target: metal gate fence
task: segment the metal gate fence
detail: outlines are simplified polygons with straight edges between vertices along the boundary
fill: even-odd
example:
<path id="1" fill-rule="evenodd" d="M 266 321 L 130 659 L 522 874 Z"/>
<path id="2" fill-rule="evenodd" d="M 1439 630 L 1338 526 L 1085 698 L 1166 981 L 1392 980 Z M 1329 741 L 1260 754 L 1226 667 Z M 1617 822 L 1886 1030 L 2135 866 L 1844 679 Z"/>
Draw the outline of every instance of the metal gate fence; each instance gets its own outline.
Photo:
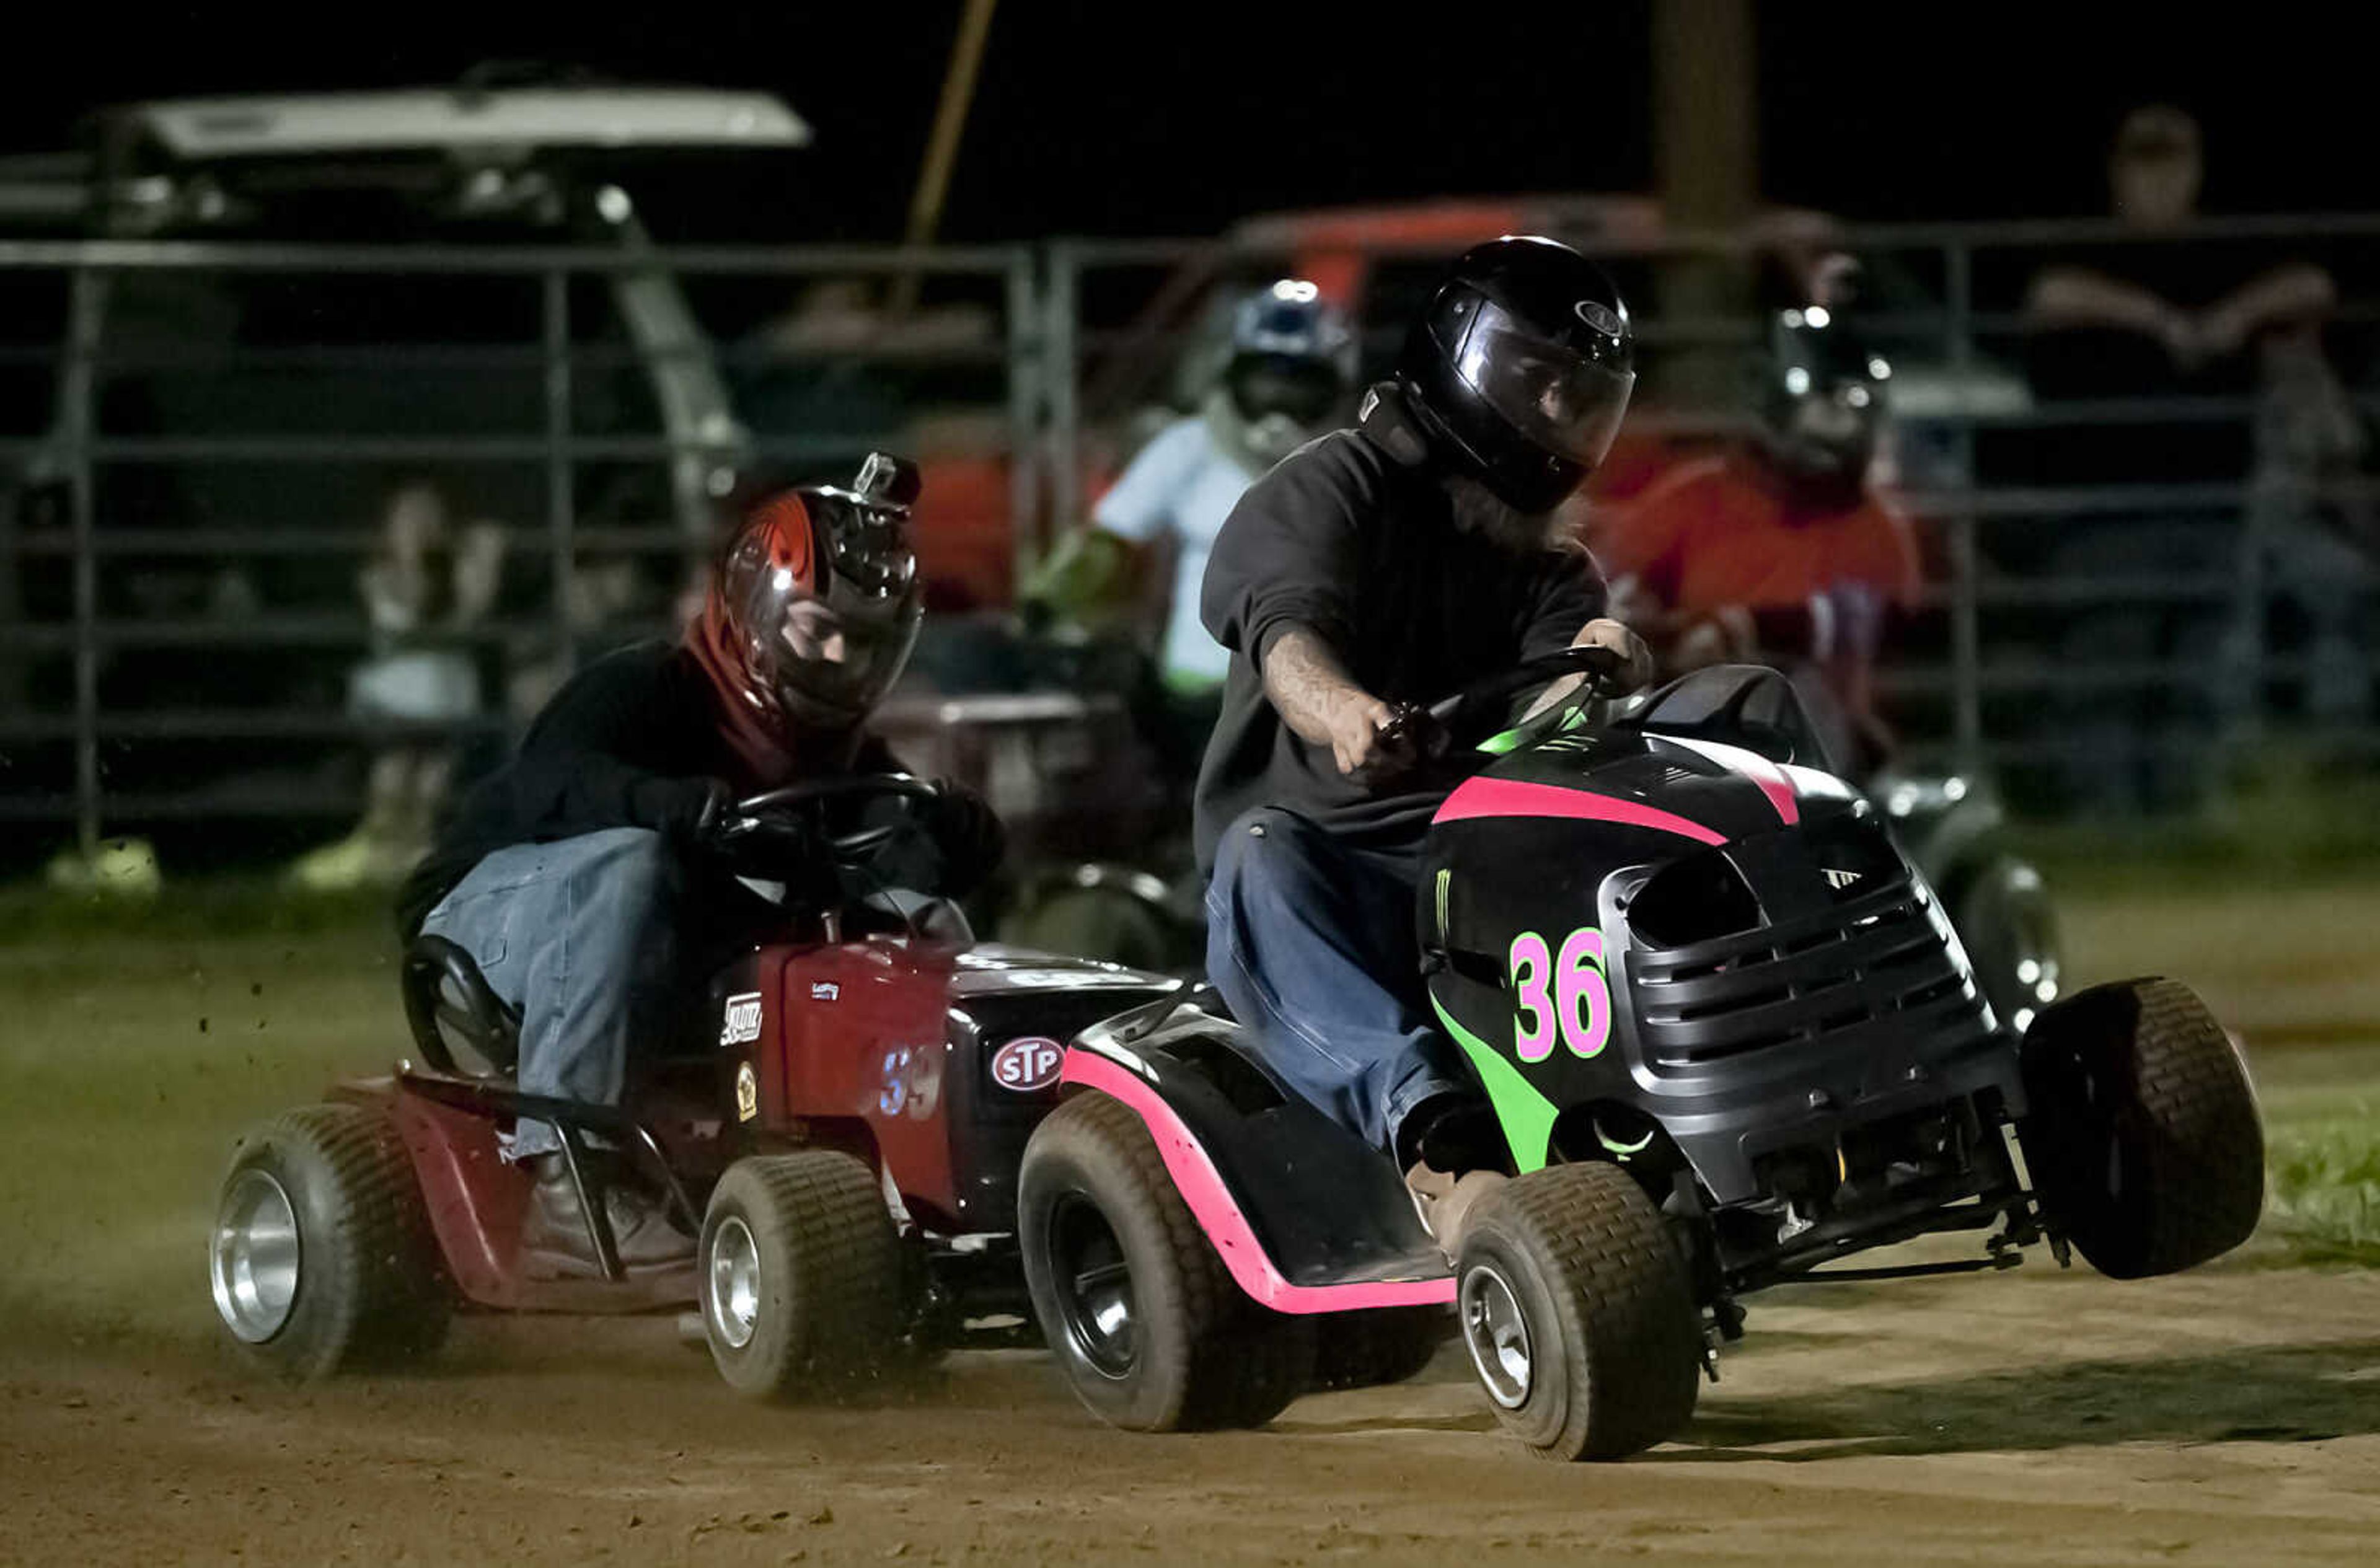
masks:
<path id="1" fill-rule="evenodd" d="M 507 584 L 486 619 L 443 637 L 495 679 L 534 663 L 549 680 L 591 646 L 668 625 L 671 597 L 702 554 L 712 492 L 755 462 L 812 473 L 877 443 L 906 444 L 926 456 L 945 614 L 999 608 L 1017 574 L 1129 453 L 1149 409 L 1180 398 L 1231 287 L 1320 263 L 1358 279 L 1368 365 L 1387 360 L 1415 284 L 1451 246 L 1358 242 L 1053 242 L 1038 249 L 505 250 L 0 242 L 0 820 L 95 840 L 121 825 L 332 817 L 355 808 L 354 756 L 407 729 L 341 692 L 376 640 L 353 584 L 378 544 L 374 499 L 426 474 L 505 541 Z M 2030 339 L 2010 283 L 2040 259 L 2107 245 L 2227 246 L 2322 254 L 2345 296 L 2328 334 L 2344 407 L 2368 421 L 2378 311 L 2357 293 L 2380 217 L 2214 221 L 2152 242 L 2107 224 L 1912 225 L 1828 234 L 1888 284 L 1863 311 L 1864 331 L 1898 366 L 1900 490 L 1937 543 L 1934 577 L 1885 679 L 1893 716 L 1919 757 L 2022 774 L 2175 767 L 2261 732 L 2277 713 L 2327 751 L 2370 760 L 2374 675 L 2366 465 L 2297 467 L 2256 443 L 2277 413 L 2269 384 L 2206 397 L 2040 397 L 2025 373 Z M 1580 234 L 1640 300 L 1659 298 L 1669 269 L 1754 258 L 1765 237 Z M 1650 383 L 1697 354 L 1725 358 L 1755 340 L 1753 318 L 1671 319 L 1639 311 Z M 1724 395 L 1645 399 L 1632 425 L 1686 443 L 1726 435 L 1737 419 Z M 898 322 L 832 305 L 836 286 L 927 278 L 922 313 Z M 2131 470 L 2081 480 L 2057 477 L 2053 444 L 2113 445 L 2119 433 L 2147 455 Z M 500 735 L 519 715 L 495 699 L 426 726 L 441 736 Z M 2238 473 L 2171 478 L 2219 436 L 2251 451 Z"/>
<path id="2" fill-rule="evenodd" d="M 363 711 L 338 687 L 379 641 L 354 585 L 382 540 L 372 517 L 394 489 L 431 482 L 458 519 L 489 519 L 510 585 L 483 621 L 407 640 L 501 669 L 531 661 L 547 687 L 589 648 L 667 627 L 673 593 L 706 559 L 715 502 L 741 474 L 827 472 L 903 435 L 978 471 L 954 531 L 970 539 L 978 593 L 1009 576 L 980 546 L 1036 512 L 1033 255 L 1021 248 L 759 250 L 358 249 L 110 243 L 0 243 L 0 463 L 9 477 L 0 523 L 0 820 L 72 824 L 85 847 L 119 824 L 334 817 L 356 809 L 352 759 L 362 746 L 498 735 L 518 720 L 499 699 L 422 722 Z M 830 281 L 923 280 L 929 305 L 862 343 L 805 302 Z M 768 419 L 769 409 L 790 374 L 798 417 Z M 312 321 L 334 322 L 341 335 L 308 341 Z M 937 436 L 907 417 L 923 401 Z"/>

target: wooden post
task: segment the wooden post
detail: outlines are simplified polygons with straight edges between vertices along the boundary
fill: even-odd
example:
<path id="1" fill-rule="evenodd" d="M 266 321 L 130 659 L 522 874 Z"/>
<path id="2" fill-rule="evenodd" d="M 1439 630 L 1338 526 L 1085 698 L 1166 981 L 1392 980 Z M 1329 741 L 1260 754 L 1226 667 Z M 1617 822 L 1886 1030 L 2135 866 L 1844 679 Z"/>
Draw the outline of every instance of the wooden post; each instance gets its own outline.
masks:
<path id="1" fill-rule="evenodd" d="M 1731 230 L 1752 218 L 1758 197 L 1756 41 L 1752 0 L 1656 0 L 1652 31 L 1656 174 L 1666 228 L 1673 233 Z M 1657 307 L 1668 324 L 1706 326 L 1749 311 L 1752 270 L 1737 259 L 1706 254 L 1668 257 L 1659 269 Z M 1726 401 L 1732 384 L 1733 354 L 1723 347 L 1691 346 L 1664 355 L 1648 369 L 1655 392 L 1667 403 L 1709 407 Z"/>
<path id="2" fill-rule="evenodd" d="M 971 101 L 996 0 L 968 0 L 953 44 L 927 152 L 908 215 L 904 243 L 913 247 L 929 244 L 937 231 L 963 129 Z M 896 319 L 914 308 L 920 282 L 916 272 L 905 272 L 895 281 L 888 312 Z"/>

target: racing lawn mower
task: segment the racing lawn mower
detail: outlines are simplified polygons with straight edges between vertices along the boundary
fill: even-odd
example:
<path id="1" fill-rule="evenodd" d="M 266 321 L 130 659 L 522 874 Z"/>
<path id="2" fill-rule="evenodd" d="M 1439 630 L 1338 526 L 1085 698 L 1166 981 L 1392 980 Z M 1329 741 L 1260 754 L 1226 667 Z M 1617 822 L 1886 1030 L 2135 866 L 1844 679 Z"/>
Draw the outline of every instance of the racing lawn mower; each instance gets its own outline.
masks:
<path id="1" fill-rule="evenodd" d="M 1512 1180 L 1473 1209 L 1451 1270 L 1421 1227 L 1392 1163 L 1284 1090 L 1208 991 L 1172 994 L 1083 1033 L 1062 1076 L 1087 1090 L 1044 1120 L 1025 1152 L 1018 1215 L 1025 1266 L 1051 1346 L 1086 1404 L 1121 1426 L 1162 1428 L 1232 1395 L 1243 1370 L 1454 1306 L 1462 1339 L 1501 1424 L 1541 1455 L 1619 1458 L 1677 1433 L 1722 1342 L 1741 1336 L 1744 1295 L 1793 1282 L 1899 1277 L 2008 1267 L 2034 1241 L 2126 1280 L 2188 1269 L 2240 1243 L 2259 1219 L 2264 1185 L 2262 1124 L 2243 1065 L 2223 1030 L 2186 987 L 2155 978 L 2099 987 L 2046 1006 L 2022 1036 L 1998 1022 L 1939 905 L 1864 796 L 1803 759 L 1815 742 L 1783 676 L 1748 665 L 1710 668 L 1609 711 L 1616 660 L 1592 648 L 1534 662 L 1436 706 L 1415 730 L 1497 756 L 1449 794 L 1427 838 L 1416 916 L 1430 1005 L 1471 1064 L 1503 1127 Z M 1944 1231 L 1979 1234 L 1982 1257 L 1861 1269 L 1826 1267 L 1850 1254 Z M 1492 737 L 1516 694 L 1565 674 L 1586 676 L 1581 697 Z M 1253 1324 L 1229 1311 L 1244 1295 L 1272 1310 Z"/>
<path id="2" fill-rule="evenodd" d="M 497 999 L 466 952 L 434 936 L 416 940 L 403 964 L 404 1000 L 418 1055 L 386 1076 L 335 1085 L 326 1103 L 287 1112 L 241 1140 L 222 1191 L 210 1262 L 214 1300 L 230 1338 L 262 1364 L 299 1378 L 402 1361 L 437 1347 L 455 1309 L 611 1314 L 698 1308 L 719 1370 L 739 1391 L 773 1397 L 839 1383 L 968 1340 L 963 1323 L 1009 1319 L 970 1343 L 1012 1343 L 1026 1303 L 1012 1239 L 1017 1166 L 1029 1133 L 1055 1100 L 1064 1039 L 1117 1009 L 1160 995 L 1172 982 L 1104 966 L 975 945 L 955 906 L 904 896 L 786 909 L 783 930 L 724 965 L 671 1037 L 639 1051 L 618 1108 L 524 1094 L 514 1084 L 519 1016 Z M 521 1116 L 555 1124 L 603 1278 L 541 1280 L 526 1276 L 515 1255 L 531 1178 L 499 1157 L 499 1130 Z M 931 784 L 885 773 L 796 784 L 742 803 L 747 827 L 775 817 L 808 819 L 852 884 L 866 886 L 870 859 Z M 601 1191 L 603 1171 L 662 1193 L 681 1229 L 702 1239 L 696 1265 L 647 1273 L 622 1269 Z M 767 878 L 759 862 L 733 869 Z"/>

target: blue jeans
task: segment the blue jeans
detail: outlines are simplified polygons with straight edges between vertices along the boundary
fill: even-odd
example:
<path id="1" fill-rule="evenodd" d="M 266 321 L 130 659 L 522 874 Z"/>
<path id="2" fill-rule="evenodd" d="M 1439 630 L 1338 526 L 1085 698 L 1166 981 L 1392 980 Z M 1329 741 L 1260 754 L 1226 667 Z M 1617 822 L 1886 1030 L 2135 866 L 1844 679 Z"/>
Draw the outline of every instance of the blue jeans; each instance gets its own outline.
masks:
<path id="1" fill-rule="evenodd" d="M 497 996 L 522 1012 L 517 1086 L 527 1093 L 611 1105 L 622 1099 L 631 1041 L 663 1022 L 675 980 L 674 951 L 682 879 L 676 857 L 659 833 L 645 829 L 621 828 L 498 850 L 483 858 L 426 917 L 421 931 L 455 942 L 471 954 Z M 549 1124 L 523 1120 L 505 1149 L 507 1159 L 520 1160 L 559 1149 L 560 1137 Z"/>
<path id="2" fill-rule="evenodd" d="M 1303 1097 L 1374 1147 L 1393 1150 L 1396 1130 L 1407 1113 L 1431 1095 L 1472 1087 L 1450 1044 L 1428 1020 L 1414 923 L 1419 845 L 1361 846 L 1334 836 L 1305 817 L 1261 807 L 1236 819 L 1220 841 L 1207 896 L 1208 978 L 1253 1037 L 1265 1062 Z"/>

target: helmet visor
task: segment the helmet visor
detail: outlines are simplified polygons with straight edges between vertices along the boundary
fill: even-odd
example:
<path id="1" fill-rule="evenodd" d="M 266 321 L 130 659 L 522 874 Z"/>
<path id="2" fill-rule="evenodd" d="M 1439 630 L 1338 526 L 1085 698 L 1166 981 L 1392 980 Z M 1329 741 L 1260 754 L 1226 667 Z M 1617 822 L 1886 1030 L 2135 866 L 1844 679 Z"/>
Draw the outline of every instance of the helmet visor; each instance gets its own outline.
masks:
<path id="1" fill-rule="evenodd" d="M 759 674 L 791 714 L 856 721 L 874 708 L 902 674 L 916 642 L 921 618 L 917 594 L 862 599 L 839 593 L 824 597 L 779 585 L 780 572 L 764 578 L 751 609 L 751 658 Z"/>
<path id="2" fill-rule="evenodd" d="M 1618 432 L 1633 389 L 1634 374 L 1621 356 L 1598 354 L 1572 344 L 1554 342 L 1520 323 L 1493 300 L 1482 300 L 1453 364 L 1458 374 L 1487 404 L 1533 444 L 1591 470 L 1602 461 Z"/>

